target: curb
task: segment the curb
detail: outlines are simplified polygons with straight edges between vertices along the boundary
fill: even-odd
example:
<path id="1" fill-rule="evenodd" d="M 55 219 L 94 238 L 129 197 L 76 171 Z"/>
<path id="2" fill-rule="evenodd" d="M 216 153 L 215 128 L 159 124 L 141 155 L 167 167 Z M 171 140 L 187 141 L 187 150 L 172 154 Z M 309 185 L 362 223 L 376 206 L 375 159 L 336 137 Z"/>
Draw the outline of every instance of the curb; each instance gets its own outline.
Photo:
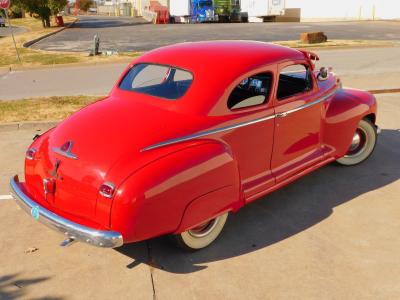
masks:
<path id="1" fill-rule="evenodd" d="M 40 41 L 46 38 L 56 34 L 64 30 L 69 28 L 79 20 L 77 19 L 76 19 L 67 25 L 61 28 L 60 29 L 53 32 L 49 33 L 37 38 L 27 42 L 23 43 L 23 47 L 26 48 L 27 48 Z"/>
<path id="2" fill-rule="evenodd" d="M 33 121 L 31 122 L 15 122 L 0 124 L 0 132 L 11 131 L 29 129 L 34 129 L 38 131 L 47 130 L 53 127 L 54 127 L 62 121 Z"/>

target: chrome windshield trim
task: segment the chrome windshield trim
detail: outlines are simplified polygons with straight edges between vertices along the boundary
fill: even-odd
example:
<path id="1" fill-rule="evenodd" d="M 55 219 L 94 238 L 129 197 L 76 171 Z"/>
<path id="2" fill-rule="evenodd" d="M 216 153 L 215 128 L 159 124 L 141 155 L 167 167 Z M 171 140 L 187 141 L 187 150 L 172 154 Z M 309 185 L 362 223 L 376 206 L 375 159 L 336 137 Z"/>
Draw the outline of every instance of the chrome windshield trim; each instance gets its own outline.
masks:
<path id="1" fill-rule="evenodd" d="M 29 197 L 22 189 L 17 175 L 10 178 L 10 190 L 13 197 L 17 203 L 24 211 L 33 216 L 34 216 L 37 221 L 71 239 L 83 242 L 95 246 L 105 248 L 115 248 L 123 245 L 123 236 L 117 231 L 99 230 L 78 224 L 60 216 L 42 206 L 35 202 L 35 200 Z M 33 213 L 34 210 L 35 216 Z"/>
<path id="2" fill-rule="evenodd" d="M 65 157 L 76 160 L 78 159 L 77 155 L 73 154 L 74 153 L 64 151 L 57 147 L 53 147 L 55 148 L 52 148 L 52 151 Z"/>
<path id="3" fill-rule="evenodd" d="M 336 89 L 326 95 L 321 97 L 314 101 L 310 102 L 291 110 L 285 112 L 272 115 L 245 122 L 206 131 L 201 132 L 194 134 L 185 136 L 178 138 L 172 139 L 162 142 L 151 145 L 142 149 L 141 152 L 144 152 L 150 150 L 177 143 L 194 139 L 198 138 L 217 133 L 219 133 L 246 126 L 254 124 L 276 118 L 285 117 L 289 114 L 296 112 L 322 102 L 326 100 L 335 94 Z"/>

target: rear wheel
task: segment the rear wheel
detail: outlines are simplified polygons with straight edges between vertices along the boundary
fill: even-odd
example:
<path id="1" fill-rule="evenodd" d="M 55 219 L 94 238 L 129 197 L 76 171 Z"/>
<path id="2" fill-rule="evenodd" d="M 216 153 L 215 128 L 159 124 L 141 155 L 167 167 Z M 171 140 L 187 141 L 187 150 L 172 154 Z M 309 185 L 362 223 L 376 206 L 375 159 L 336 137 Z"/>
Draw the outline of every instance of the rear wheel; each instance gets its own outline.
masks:
<path id="1" fill-rule="evenodd" d="M 337 160 L 338 164 L 349 166 L 356 165 L 366 160 L 372 153 L 375 147 L 377 139 L 377 133 L 375 125 L 369 120 L 365 119 L 366 120 L 361 120 L 355 132 L 353 137 L 352 142 L 345 156 Z"/>
<path id="2" fill-rule="evenodd" d="M 222 230 L 226 222 L 228 216 L 228 212 L 216 218 L 203 223 L 191 229 L 176 235 L 174 235 L 176 241 L 179 247 L 183 248 L 183 249 L 192 251 L 204 248 L 208 246 L 218 237 Z"/>

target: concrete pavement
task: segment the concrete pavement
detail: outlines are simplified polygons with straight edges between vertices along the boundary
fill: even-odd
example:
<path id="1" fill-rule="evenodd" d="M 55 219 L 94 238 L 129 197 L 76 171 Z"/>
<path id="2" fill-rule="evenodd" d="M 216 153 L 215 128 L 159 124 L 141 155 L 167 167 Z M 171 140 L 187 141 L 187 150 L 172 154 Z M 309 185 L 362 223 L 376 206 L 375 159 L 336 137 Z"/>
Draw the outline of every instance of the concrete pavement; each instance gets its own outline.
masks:
<path id="1" fill-rule="evenodd" d="M 75 95 L 106 95 L 110 90 L 121 73 L 128 63 L 106 64 L 90 66 L 78 66 L 61 67 L 10 72 L 6 70 L 0 73 L 0 100 L 19 99 L 29 97 Z M 332 66 L 334 70 L 342 80 L 345 86 L 350 86 L 355 88 L 366 89 L 399 88 L 400 84 L 398 77 L 400 73 L 400 47 L 384 47 L 382 48 L 344 49 L 316 51 L 321 59 L 317 66 Z"/>
<path id="2" fill-rule="evenodd" d="M 169 244 L 166 238 L 160 238 L 141 243 L 128 245 L 116 250 L 97 249 L 77 243 L 64 250 L 57 245 L 63 239 L 60 235 L 45 228 L 17 208 L 12 200 L 0 200 L 0 299 L 38 298 L 59 299 L 301 299 L 396 299 L 400 297 L 400 286 L 398 282 L 400 267 L 398 234 L 400 230 L 400 155 L 399 94 L 378 95 L 379 113 L 377 121 L 382 130 L 375 153 L 367 161 L 357 167 L 342 167 L 331 164 L 250 205 L 230 217 L 221 237 L 210 247 L 196 253 L 183 253 Z M 8 192 L 7 183 L 8 177 L 16 172 L 22 173 L 24 152 L 36 130 L 19 130 L 8 132 L 0 132 L 0 195 Z M 36 252 L 27 254 L 23 251 L 31 247 L 39 248 Z"/>
<path id="3" fill-rule="evenodd" d="M 258 40 L 262 41 L 297 40 L 301 32 L 310 31 L 322 31 L 326 33 L 329 39 L 378 40 L 400 40 L 400 23 L 393 21 L 365 21 L 355 22 L 281 23 L 224 23 L 202 24 L 166 24 L 160 25 L 144 24 L 142 19 L 106 17 L 98 16 L 79 16 L 80 20 L 72 27 L 58 34 L 43 40 L 32 47 L 36 49 L 59 51 L 87 51 L 92 48 L 93 38 L 96 33 L 101 37 L 101 50 L 134 51 L 142 51 L 180 42 L 223 39 L 234 40 Z"/>

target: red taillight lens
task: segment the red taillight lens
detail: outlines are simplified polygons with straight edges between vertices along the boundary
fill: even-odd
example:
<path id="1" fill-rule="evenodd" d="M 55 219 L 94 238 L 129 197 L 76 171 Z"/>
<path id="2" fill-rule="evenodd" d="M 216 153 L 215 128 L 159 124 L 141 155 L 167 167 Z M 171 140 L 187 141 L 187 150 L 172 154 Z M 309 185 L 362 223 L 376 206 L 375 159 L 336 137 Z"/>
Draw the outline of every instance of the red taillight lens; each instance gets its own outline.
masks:
<path id="1" fill-rule="evenodd" d="M 26 158 L 29 160 L 33 160 L 35 157 L 37 150 L 35 148 L 31 148 L 27 150 L 26 153 Z"/>
<path id="2" fill-rule="evenodd" d="M 102 184 L 99 190 L 100 195 L 107 198 L 112 198 L 115 189 L 115 185 L 109 182 L 107 182 Z"/>

